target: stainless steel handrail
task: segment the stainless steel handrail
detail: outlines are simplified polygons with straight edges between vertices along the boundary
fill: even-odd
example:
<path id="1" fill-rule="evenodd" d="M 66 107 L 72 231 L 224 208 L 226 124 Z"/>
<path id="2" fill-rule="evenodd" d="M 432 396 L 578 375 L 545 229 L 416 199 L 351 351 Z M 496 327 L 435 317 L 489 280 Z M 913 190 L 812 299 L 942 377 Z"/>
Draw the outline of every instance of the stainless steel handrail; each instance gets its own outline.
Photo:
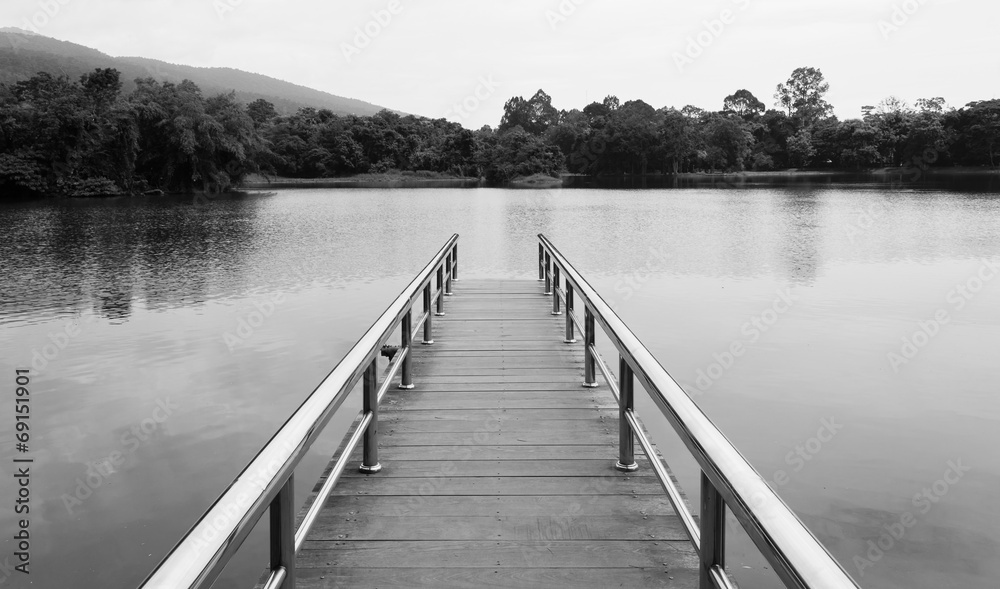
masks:
<path id="1" fill-rule="evenodd" d="M 160 563 L 141 585 L 141 589 L 189 589 L 210 587 L 266 511 L 270 511 L 271 537 L 271 574 L 265 585 L 270 589 L 295 589 L 295 556 L 320 510 L 310 508 L 296 532 L 293 484 L 295 468 L 358 382 L 364 379 L 364 408 L 358 425 L 316 500 L 321 505 L 344 469 L 351 452 L 364 439 L 363 472 L 377 472 L 378 402 L 387 389 L 389 380 L 402 369 L 400 388 L 413 388 L 410 366 L 413 355 L 413 339 L 420 326 L 424 329 L 424 344 L 431 343 L 431 316 L 443 313 L 443 298 L 451 292 L 451 281 L 457 279 L 458 236 L 454 234 L 291 416 L 209 509 Z M 382 387 L 377 384 L 376 363 L 382 347 L 398 327 L 403 341 Z M 419 292 L 423 294 L 423 312 L 416 329 L 412 325 L 412 300 Z M 436 294 L 432 296 L 431 280 L 437 276 Z"/>
<path id="2" fill-rule="evenodd" d="M 734 446 L 673 379 L 611 308 L 545 236 L 539 233 L 539 280 L 545 280 L 545 293 L 560 299 L 560 279 L 566 283 L 567 334 L 571 329 L 571 323 L 578 325 L 570 293 L 581 299 L 584 307 L 585 386 L 595 386 L 595 367 L 598 361 L 594 344 L 594 321 L 598 322 L 619 352 L 621 366 L 618 385 L 613 385 L 620 404 L 621 450 L 617 466 L 623 470 L 633 466 L 631 439 L 637 438 L 654 467 L 654 471 L 678 512 L 688 533 L 699 552 L 701 562 L 700 589 L 728 587 L 724 565 L 725 507 L 730 509 L 786 587 L 801 589 L 856 589 L 858 585 L 779 497 Z M 701 468 L 701 516 L 698 527 L 655 453 L 632 406 L 631 392 L 633 379 L 638 380 L 672 426 Z M 600 361 L 601 372 L 611 386 L 610 370 Z"/>

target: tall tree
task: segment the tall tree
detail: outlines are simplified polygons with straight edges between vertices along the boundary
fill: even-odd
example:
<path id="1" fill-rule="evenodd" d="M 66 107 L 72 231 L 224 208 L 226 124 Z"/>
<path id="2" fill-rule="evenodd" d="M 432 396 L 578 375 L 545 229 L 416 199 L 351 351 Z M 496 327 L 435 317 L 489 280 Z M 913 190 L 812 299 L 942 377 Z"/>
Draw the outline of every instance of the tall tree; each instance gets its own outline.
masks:
<path id="1" fill-rule="evenodd" d="M 829 85 L 825 80 L 820 69 L 809 67 L 801 67 L 794 70 L 788 80 L 784 83 L 777 85 L 775 95 L 776 105 L 783 107 L 789 115 L 798 120 L 802 126 L 809 126 L 819 119 L 829 116 L 832 111 L 832 106 L 823 98 L 829 89 Z"/>
<path id="2" fill-rule="evenodd" d="M 507 101 L 504 108 L 504 114 L 498 130 L 506 131 L 519 126 L 532 135 L 541 136 L 551 126 L 558 122 L 558 110 L 551 105 L 551 97 L 540 89 L 529 100 L 525 100 L 521 97 L 514 97 Z"/>
<path id="3" fill-rule="evenodd" d="M 749 91 L 745 89 L 740 89 L 725 98 L 723 105 L 723 111 L 732 113 L 745 118 L 753 118 L 763 113 L 767 107 Z"/>

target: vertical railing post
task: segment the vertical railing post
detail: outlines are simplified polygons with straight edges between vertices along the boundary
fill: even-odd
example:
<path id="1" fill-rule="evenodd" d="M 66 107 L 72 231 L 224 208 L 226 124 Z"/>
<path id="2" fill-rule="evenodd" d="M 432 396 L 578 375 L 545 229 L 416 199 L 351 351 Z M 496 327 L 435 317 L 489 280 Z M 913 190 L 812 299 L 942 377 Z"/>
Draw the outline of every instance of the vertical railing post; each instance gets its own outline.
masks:
<path id="1" fill-rule="evenodd" d="M 429 278 L 427 283 L 423 289 L 423 311 L 426 317 L 424 321 L 423 332 L 423 337 L 422 344 L 426 345 L 430 345 L 434 343 L 432 333 L 432 320 L 434 313 L 432 306 L 431 284 Z"/>
<path id="2" fill-rule="evenodd" d="M 551 259 L 550 254 L 546 251 L 544 258 L 544 270 L 545 288 L 544 295 L 552 295 L 551 280 L 551 275 L 550 271 L 551 265 Z"/>
<path id="3" fill-rule="evenodd" d="M 711 589 L 715 586 L 711 577 L 711 570 L 717 566 L 724 570 L 725 556 L 725 502 L 705 473 L 701 473 L 700 552 L 700 564 L 699 589 Z"/>
<path id="4" fill-rule="evenodd" d="M 619 360 L 619 428 L 620 432 L 619 449 L 619 459 L 615 466 L 618 471 L 629 472 L 637 470 L 638 466 L 634 459 L 634 438 L 632 428 L 627 418 L 627 413 L 634 410 L 634 377 L 633 370 L 624 357 L 620 355 Z"/>
<path id="5" fill-rule="evenodd" d="M 378 374 L 377 359 L 373 359 L 365 371 L 363 377 L 363 413 L 372 412 L 372 418 L 365 431 L 363 442 L 363 460 L 359 470 L 364 473 L 369 474 L 377 473 L 382 469 L 378 457 Z M 409 359 L 411 354 L 407 354 L 405 361 Z"/>
<path id="6" fill-rule="evenodd" d="M 572 285 L 568 279 L 566 281 L 566 334 L 564 342 L 570 344 L 575 343 L 574 325 L 572 316 L 574 307 L 574 290 Z"/>
<path id="7" fill-rule="evenodd" d="M 452 296 L 452 283 L 452 258 L 450 253 L 446 256 L 445 267 L 448 270 L 445 274 L 445 287 L 444 296 Z"/>
<path id="8" fill-rule="evenodd" d="M 291 473 L 288 479 L 275 498 L 271 501 L 269 509 L 270 537 L 270 566 L 271 570 L 285 569 L 285 576 L 282 585 L 282 589 L 295 589 L 295 552 L 294 525 L 295 521 L 294 484 L 294 473 Z"/>
<path id="9" fill-rule="evenodd" d="M 539 242 L 538 249 L 538 266 L 539 274 L 538 281 L 545 281 L 544 254 L 544 250 L 543 245 Z"/>
<path id="10" fill-rule="evenodd" d="M 438 267 L 436 274 L 436 289 L 438 292 L 436 303 L 436 316 L 445 316 L 443 294 L 443 287 L 444 283 L 443 278 L 443 267 Z"/>
<path id="11" fill-rule="evenodd" d="M 560 286 L 561 280 L 560 268 L 559 268 L 558 264 L 553 264 L 553 306 L 552 315 L 561 315 L 560 306 L 560 299 L 558 291 Z"/>
<path id="12" fill-rule="evenodd" d="M 590 308 L 586 305 L 584 326 L 585 330 L 584 338 L 585 354 L 585 378 L 584 387 L 593 388 L 598 386 L 595 373 L 596 367 L 596 360 L 593 352 L 595 340 L 595 320 Z"/>
<path id="13" fill-rule="evenodd" d="M 452 262 L 452 278 L 455 282 L 459 280 L 458 275 L 458 246 L 457 242 L 453 247 L 452 254 L 453 261 Z"/>
<path id="14" fill-rule="evenodd" d="M 413 389 L 414 387 L 412 380 L 411 367 L 411 363 L 413 355 L 412 344 L 412 309 L 408 309 L 403 317 L 401 321 L 401 344 L 400 353 L 406 350 L 406 355 L 402 361 L 400 389 Z"/>

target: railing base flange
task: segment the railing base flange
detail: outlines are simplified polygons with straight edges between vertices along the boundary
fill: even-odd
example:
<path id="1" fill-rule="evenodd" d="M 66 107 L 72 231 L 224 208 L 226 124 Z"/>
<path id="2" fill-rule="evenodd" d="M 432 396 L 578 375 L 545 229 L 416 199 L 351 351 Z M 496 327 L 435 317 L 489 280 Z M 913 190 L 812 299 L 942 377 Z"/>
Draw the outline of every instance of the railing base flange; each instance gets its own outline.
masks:
<path id="1" fill-rule="evenodd" d="M 595 382 L 593 383 L 583 383 L 582 387 L 589 388 L 596 388 L 600 385 L 599 384 Z"/>
<path id="2" fill-rule="evenodd" d="M 416 386 L 412 384 L 408 385 L 399 384 L 397 388 L 399 389 L 408 390 L 414 389 L 415 387 Z"/>
<path id="3" fill-rule="evenodd" d="M 436 312 L 433 314 L 437 317 L 442 317 L 446 315 L 446 313 L 442 312 Z"/>
<path id="4" fill-rule="evenodd" d="M 558 316 L 564 314 L 561 312 L 554 312 L 550 313 L 553 315 L 557 315 Z"/>
<path id="5" fill-rule="evenodd" d="M 434 340 L 429 340 L 425 341 L 421 341 L 422 345 L 432 345 L 434 344 Z"/>
<path id="6" fill-rule="evenodd" d="M 360 472 L 366 474 L 374 474 L 379 472 L 382 470 L 382 466 L 380 463 L 372 466 L 362 465 L 358 468 Z"/>
<path id="7" fill-rule="evenodd" d="M 572 339 L 568 340 L 564 340 L 564 343 L 569 344 L 573 344 L 577 343 L 577 340 L 575 339 Z"/>
<path id="8" fill-rule="evenodd" d="M 618 460 L 615 465 L 615 469 L 622 472 L 632 472 L 638 470 L 638 464 L 634 462 L 628 465 L 623 464 Z"/>

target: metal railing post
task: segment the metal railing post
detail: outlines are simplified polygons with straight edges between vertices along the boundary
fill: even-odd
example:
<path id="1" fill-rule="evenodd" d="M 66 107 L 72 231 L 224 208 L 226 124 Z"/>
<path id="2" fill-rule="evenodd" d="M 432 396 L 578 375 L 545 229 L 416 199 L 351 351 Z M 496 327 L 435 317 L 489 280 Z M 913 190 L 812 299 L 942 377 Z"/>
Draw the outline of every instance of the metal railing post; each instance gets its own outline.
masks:
<path id="1" fill-rule="evenodd" d="M 423 328 L 423 337 L 422 344 L 426 345 L 430 345 L 434 343 L 432 332 L 432 318 L 434 314 L 432 307 L 432 297 L 430 280 L 423 288 L 423 310 L 426 316 Z"/>
<path id="2" fill-rule="evenodd" d="M 452 278 L 455 282 L 459 280 L 458 275 L 458 247 L 457 242 L 453 247 L 452 255 L 453 259 Z"/>
<path id="3" fill-rule="evenodd" d="M 445 285 L 444 296 L 452 296 L 452 274 L 453 270 L 452 265 L 452 258 L 450 252 L 446 257 L 445 267 L 449 270 L 445 273 Z"/>
<path id="4" fill-rule="evenodd" d="M 538 281 L 545 281 L 544 255 L 544 249 L 541 243 L 539 243 L 538 250 L 538 266 L 539 274 Z"/>
<path id="5" fill-rule="evenodd" d="M 585 310 L 585 319 L 584 324 L 585 332 L 584 336 L 585 356 L 585 378 L 584 387 L 595 388 L 598 386 L 595 373 L 596 365 L 596 360 L 593 353 L 593 348 L 595 341 L 595 320 L 592 312 L 588 305 Z"/>
<path id="6" fill-rule="evenodd" d="M 714 589 L 715 585 L 712 579 L 712 571 L 716 566 L 724 575 L 725 551 L 725 502 L 705 473 L 701 473 L 700 552 L 700 564 L 699 589 Z"/>
<path id="7" fill-rule="evenodd" d="M 443 277 L 443 267 L 438 267 L 436 274 L 436 288 L 438 292 L 435 316 L 445 316 L 443 294 L 443 286 L 444 282 Z"/>
<path id="8" fill-rule="evenodd" d="M 558 265 L 554 263 L 553 268 L 553 306 L 552 315 L 561 315 L 560 306 L 560 298 L 558 292 L 561 280 L 560 270 Z"/>
<path id="9" fill-rule="evenodd" d="M 550 270 L 551 264 L 551 258 L 548 252 L 546 252 L 544 258 L 544 274 L 545 288 L 544 295 L 552 295 L 551 280 Z"/>
<path id="10" fill-rule="evenodd" d="M 363 443 L 363 460 L 359 470 L 364 473 L 371 474 L 379 472 L 382 468 L 378 459 L 378 392 L 379 391 L 377 356 L 365 371 L 363 378 L 363 412 L 372 412 L 372 417 L 365 431 Z M 410 358 L 408 354 L 406 359 Z"/>
<path id="11" fill-rule="evenodd" d="M 412 380 L 411 367 L 411 362 L 413 354 L 412 345 L 412 309 L 408 309 L 401 321 L 401 343 L 400 354 L 405 350 L 407 352 L 402 362 L 401 377 L 401 381 L 398 388 L 403 389 L 413 389 L 414 387 Z"/>
<path id="12" fill-rule="evenodd" d="M 619 459 L 615 466 L 618 471 L 631 472 L 637 470 L 638 466 L 634 459 L 634 438 L 632 428 L 625 414 L 634 410 L 634 379 L 633 370 L 624 357 L 619 355 L 619 427 L 620 431 L 619 450 Z"/>
<path id="13" fill-rule="evenodd" d="M 294 536 L 295 514 L 294 491 L 294 473 L 291 473 L 287 481 L 271 502 L 269 507 L 270 539 L 270 568 L 274 571 L 284 568 L 285 573 L 282 589 L 295 589 L 295 541 Z"/>
<path id="14" fill-rule="evenodd" d="M 575 343 L 574 325 L 572 316 L 574 308 L 574 290 L 572 285 L 568 279 L 566 281 L 566 334 L 564 342 L 570 344 Z"/>

